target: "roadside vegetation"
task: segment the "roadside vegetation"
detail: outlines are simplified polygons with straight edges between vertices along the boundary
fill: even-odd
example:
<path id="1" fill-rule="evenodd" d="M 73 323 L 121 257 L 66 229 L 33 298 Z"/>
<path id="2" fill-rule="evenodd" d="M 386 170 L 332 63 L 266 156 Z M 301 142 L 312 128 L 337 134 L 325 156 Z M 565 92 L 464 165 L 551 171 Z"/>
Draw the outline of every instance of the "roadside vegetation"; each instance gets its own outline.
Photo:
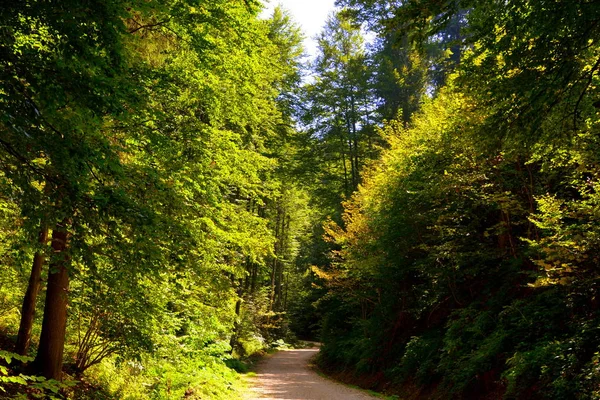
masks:
<path id="1" fill-rule="evenodd" d="M 322 370 L 367 388 L 413 399 L 600 399 L 600 207 L 600 5 L 591 0 L 340 0 L 325 24 L 314 60 L 303 55 L 301 30 L 284 10 L 277 7 L 269 18 L 259 18 L 263 5 L 259 0 L 84 0 L 44 1 L 28 0 L 0 5 L 0 397 L 75 399 L 235 399 L 243 395 L 247 358 L 301 339 L 323 341 L 318 363 Z"/>

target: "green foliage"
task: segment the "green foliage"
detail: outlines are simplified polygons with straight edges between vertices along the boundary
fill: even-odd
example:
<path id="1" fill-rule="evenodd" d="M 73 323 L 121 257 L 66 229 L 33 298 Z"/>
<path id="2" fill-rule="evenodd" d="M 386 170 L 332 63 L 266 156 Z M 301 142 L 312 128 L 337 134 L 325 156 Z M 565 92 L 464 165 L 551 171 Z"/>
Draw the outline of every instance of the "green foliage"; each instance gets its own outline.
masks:
<path id="1" fill-rule="evenodd" d="M 434 383 L 439 377 L 437 373 L 437 362 L 439 354 L 441 350 L 441 342 L 438 331 L 427 332 L 428 336 L 417 337 L 413 337 L 406 343 L 406 347 L 398 366 L 390 371 L 390 374 L 397 382 L 414 377 L 419 385 L 426 385 Z"/>
<path id="2" fill-rule="evenodd" d="M 41 376 L 29 375 L 21 373 L 17 373 L 11 369 L 11 364 L 17 364 L 12 361 L 22 363 L 31 362 L 33 358 L 16 354 L 8 351 L 0 350 L 0 361 L 4 361 L 0 365 L 0 391 L 3 397 L 7 396 L 12 399 L 24 399 L 28 398 L 39 399 L 61 399 L 60 391 L 67 389 L 75 385 L 77 381 L 65 381 L 61 382 L 51 379 L 47 379 Z"/>
<path id="3" fill-rule="evenodd" d="M 127 361 L 117 362 L 107 359 L 92 368 L 88 383 L 100 386 L 106 390 L 106 398 L 139 399 L 160 399 L 183 398 L 185 394 L 190 398 L 233 399 L 242 398 L 245 389 L 236 372 L 226 365 L 228 361 L 208 356 L 204 351 L 192 354 L 181 354 L 175 358 L 162 359 L 158 358 L 144 358 L 141 362 Z M 96 390 L 91 390 L 87 393 L 80 393 L 78 398 L 85 399 L 95 399 L 100 393 Z M 212 353 L 217 349 L 213 348 Z"/>
<path id="4" fill-rule="evenodd" d="M 307 193 L 288 184 L 291 160 L 283 156 L 293 150 L 292 104 L 300 78 L 301 36 L 298 28 L 281 9 L 269 20 L 259 20 L 259 1 L 202 1 L 66 2 L 59 5 L 28 1 L 18 6 L 8 5 L 1 10 L 0 50 L 5 67 L 0 74 L 0 256 L 3 261 L 0 274 L 1 328 L 17 333 L 18 312 L 35 252 L 45 260 L 43 278 L 55 274 L 64 263 L 69 280 L 66 336 L 53 338 L 58 345 L 65 344 L 64 373 L 96 382 L 90 387 L 84 383 L 70 393 L 81 398 L 105 395 L 112 398 L 233 397 L 236 375 L 223 364 L 238 339 L 245 355 L 255 353 L 286 333 L 285 307 L 294 294 L 288 287 L 299 245 L 308 224 Z M 57 223 L 69 232 L 64 255 L 54 253 L 48 243 L 35 244 L 41 227 L 56 231 Z M 40 328 L 40 311 L 32 329 L 34 349 Z M 276 285 L 271 285 L 270 266 L 277 264 Z M 46 320 L 58 319 L 47 311 Z"/>
<path id="5" fill-rule="evenodd" d="M 318 40 L 319 53 L 312 67 L 315 79 L 303 87 L 303 100 L 306 105 L 302 120 L 307 129 L 306 151 L 311 153 L 310 179 L 318 179 L 321 183 L 314 189 L 317 193 L 317 197 L 333 210 L 338 208 L 340 201 L 349 197 L 361 181 L 361 172 L 364 165 L 377 156 L 381 141 L 374 128 L 376 117 L 374 107 L 375 100 L 369 79 L 372 72 L 367 60 L 363 38 L 359 27 L 350 19 L 340 13 L 330 16 Z M 319 162 L 315 163 L 315 155 Z"/>
<path id="6" fill-rule="evenodd" d="M 365 182 L 346 204 L 343 224 L 327 224 L 327 235 L 337 246 L 331 266 L 320 271 L 325 287 L 322 363 L 330 367 L 366 373 L 386 372 L 387 378 L 400 385 L 435 388 L 433 398 L 479 398 L 489 395 L 507 398 L 597 398 L 595 359 L 598 347 L 595 333 L 598 327 L 597 283 L 597 125 L 596 94 L 599 31 L 593 20 L 599 9 L 583 1 L 548 7 L 541 2 L 511 2 L 501 5 L 493 1 L 455 2 L 382 2 L 344 1 L 350 12 L 370 24 L 384 26 L 387 34 L 400 32 L 415 40 L 417 50 L 438 39 L 458 16 L 466 26 L 462 56 L 455 73 L 431 100 L 425 102 L 406 128 L 406 121 L 391 121 L 382 129 L 391 146 L 366 174 Z"/>
<path id="7" fill-rule="evenodd" d="M 599 397 L 600 287 L 598 276 L 600 183 L 599 74 L 600 7 L 590 1 L 528 1 L 340 0 L 343 9 L 329 19 L 319 39 L 319 54 L 311 67 L 315 78 L 302 84 L 302 34 L 286 12 L 278 8 L 269 20 L 258 19 L 259 1 L 64 1 L 59 4 L 32 0 L 0 8 L 0 251 L 0 328 L 10 336 L 17 332 L 19 306 L 35 254 L 44 264 L 42 280 L 54 277 L 65 268 L 69 283 L 60 289 L 70 304 L 43 316 L 52 322 L 68 315 L 66 335 L 52 331 L 54 343 L 65 346 L 65 373 L 82 379 L 77 388 L 20 372 L 12 361 L 32 361 L 3 351 L 0 382 L 10 394 L 20 387 L 32 396 L 64 394 L 76 398 L 236 398 L 241 394 L 234 370 L 245 370 L 239 358 L 293 342 L 296 335 L 313 339 L 318 328 L 323 341 L 320 362 L 327 367 L 383 377 L 399 385 L 435 388 L 434 398 L 528 397 L 590 399 Z M 66 243 L 38 243 L 39 232 L 68 231 Z M 372 48 L 365 50 L 360 24 L 380 33 Z M 40 312 L 33 326 L 34 350 L 40 330 Z"/>

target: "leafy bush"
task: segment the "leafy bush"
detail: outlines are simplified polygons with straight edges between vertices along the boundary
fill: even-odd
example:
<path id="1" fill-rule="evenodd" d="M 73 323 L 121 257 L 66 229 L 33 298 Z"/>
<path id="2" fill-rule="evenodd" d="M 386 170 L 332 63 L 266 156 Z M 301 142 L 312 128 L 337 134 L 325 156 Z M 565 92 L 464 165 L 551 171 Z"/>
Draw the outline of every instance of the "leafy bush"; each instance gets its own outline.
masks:
<path id="1" fill-rule="evenodd" d="M 405 347 L 404 353 L 397 366 L 391 372 L 394 381 L 401 382 L 410 378 L 414 377 L 419 385 L 427 385 L 435 382 L 439 377 L 437 370 L 437 366 L 441 353 L 442 339 L 439 331 L 426 332 L 426 335 L 418 337 L 412 337 L 407 343 Z"/>
<path id="2" fill-rule="evenodd" d="M 25 363 L 33 361 L 32 357 L 21 356 L 11 352 L 0 350 L 0 359 L 4 361 L 4 365 L 0 364 L 0 391 L 9 398 L 24 400 L 29 398 L 57 400 L 61 398 L 60 391 L 74 386 L 77 382 L 66 380 L 61 382 L 51 379 L 47 379 L 41 376 L 28 375 L 16 372 L 9 367 L 16 361 L 21 363 Z"/>

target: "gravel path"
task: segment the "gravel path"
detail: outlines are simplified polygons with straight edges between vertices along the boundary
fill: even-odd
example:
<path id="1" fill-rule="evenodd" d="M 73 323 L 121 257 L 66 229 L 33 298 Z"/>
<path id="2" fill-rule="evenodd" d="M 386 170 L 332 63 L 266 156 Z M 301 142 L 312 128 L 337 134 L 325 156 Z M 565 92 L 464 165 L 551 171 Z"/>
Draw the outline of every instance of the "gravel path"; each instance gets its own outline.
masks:
<path id="1" fill-rule="evenodd" d="M 319 351 L 318 347 L 310 349 L 290 350 L 280 351 L 262 361 L 257 370 L 257 377 L 252 380 L 252 396 L 249 400 L 260 399 L 314 400 L 362 400 L 375 399 L 376 397 L 370 396 L 358 390 L 350 388 L 323 378 L 308 367 L 309 359 Z"/>

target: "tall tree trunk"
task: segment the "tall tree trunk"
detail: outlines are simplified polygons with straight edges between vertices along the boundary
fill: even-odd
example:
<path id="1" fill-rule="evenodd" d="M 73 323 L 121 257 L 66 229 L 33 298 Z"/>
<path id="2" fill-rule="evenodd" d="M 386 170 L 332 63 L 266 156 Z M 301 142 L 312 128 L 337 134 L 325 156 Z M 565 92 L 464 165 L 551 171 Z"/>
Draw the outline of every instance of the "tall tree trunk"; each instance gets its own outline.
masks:
<path id="1" fill-rule="evenodd" d="M 284 292 L 282 291 L 283 302 L 282 307 L 282 311 L 287 311 L 287 304 L 289 281 L 289 271 L 284 271 L 285 264 L 282 268 L 282 274 L 281 278 L 283 285 Z M 290 240 L 291 240 L 290 236 L 291 216 L 287 215 L 285 219 L 285 230 L 286 234 L 284 238 L 284 242 L 283 247 L 285 249 L 289 249 L 290 245 Z"/>
<path id="2" fill-rule="evenodd" d="M 360 170 L 359 151 L 358 142 L 356 133 L 353 135 L 354 149 L 355 154 L 354 159 L 354 166 L 353 168 L 355 172 L 354 177 L 355 178 L 354 187 L 357 188 L 360 181 Z"/>
<path id="3" fill-rule="evenodd" d="M 366 96 L 364 100 L 365 102 L 365 122 L 364 127 L 370 127 L 366 130 L 367 134 L 367 142 L 368 154 L 367 158 L 373 157 L 374 156 L 373 151 L 373 130 L 371 129 L 370 118 L 371 120 L 369 109 L 367 103 L 367 99 Z"/>
<path id="4" fill-rule="evenodd" d="M 253 294 L 256 292 L 257 279 L 258 273 L 258 264 L 254 263 L 252 265 L 252 271 L 250 289 L 250 293 Z"/>
<path id="5" fill-rule="evenodd" d="M 241 299 L 237 299 L 235 308 L 236 320 L 232 330 L 232 334 L 230 339 L 231 355 L 235 351 L 238 346 L 238 339 L 240 324 L 239 319 L 241 311 L 241 303 L 242 303 Z"/>
<path id="6" fill-rule="evenodd" d="M 275 225 L 275 235 L 274 254 L 272 266 L 271 277 L 271 285 L 270 302 L 269 311 L 273 311 L 276 293 L 275 294 L 276 286 L 276 276 L 278 264 L 279 246 L 279 235 L 280 219 L 281 215 L 279 206 L 277 206 L 277 211 Z"/>
<path id="7" fill-rule="evenodd" d="M 338 112 L 337 108 L 333 110 L 336 114 L 335 123 L 335 130 L 339 135 L 341 147 L 340 146 L 341 154 L 341 159 L 343 167 L 344 175 L 344 194 L 347 199 L 350 193 L 349 186 L 348 175 L 348 171 L 346 161 L 345 149 L 346 143 L 345 136 L 342 127 L 339 120 L 343 118 L 343 114 Z"/>
<path id="8" fill-rule="evenodd" d="M 44 256 L 41 250 L 35 253 L 31 272 L 27 289 L 24 298 L 21 313 L 21 318 L 16 347 L 16 352 L 21 355 L 27 355 L 30 343 L 32 327 L 34 318 L 37 299 L 41 284 L 41 275 L 44 262 Z M 48 228 L 42 225 L 37 242 L 42 245 L 46 244 L 48 237 Z"/>
<path id="9" fill-rule="evenodd" d="M 231 354 L 235 351 L 238 346 L 238 340 L 240 325 L 240 318 L 241 312 L 242 298 L 244 290 L 244 279 L 239 279 L 237 283 L 237 290 L 236 290 L 238 298 L 236 302 L 235 309 L 235 313 L 236 317 L 234 323 L 230 340 Z"/>
<path id="10" fill-rule="evenodd" d="M 344 148 L 345 146 L 345 142 L 344 138 L 340 135 L 340 138 L 342 142 L 342 149 L 341 153 L 342 157 L 342 162 L 344 174 L 344 192 L 346 200 L 348 198 L 350 193 L 349 188 L 348 177 L 348 173 Z"/>
<path id="11" fill-rule="evenodd" d="M 282 311 L 283 281 L 284 258 L 285 252 L 285 237 L 287 233 L 286 230 L 286 222 L 285 211 L 280 207 L 280 217 L 277 217 L 281 224 L 279 230 L 279 244 L 278 246 L 279 252 L 277 256 L 279 260 L 278 264 L 276 282 L 276 288 L 275 311 Z"/>
<path id="12" fill-rule="evenodd" d="M 250 260 L 250 257 L 246 257 L 246 273 L 244 279 L 243 294 L 248 294 L 250 286 L 251 276 L 252 274 L 253 264 Z"/>
<path id="13" fill-rule="evenodd" d="M 349 151 L 350 163 L 351 167 L 352 187 L 352 191 L 356 190 L 358 178 L 357 177 L 358 172 L 356 169 L 355 157 L 356 153 L 354 147 L 355 142 L 353 139 L 352 123 L 348 111 L 346 111 L 345 120 L 346 118 L 346 127 L 348 136 L 347 141 Z"/>
<path id="14" fill-rule="evenodd" d="M 284 301 L 283 310 L 286 311 L 288 310 L 288 301 L 289 283 L 289 276 L 290 272 L 288 271 L 285 278 L 285 288 Z"/>
<path id="15" fill-rule="evenodd" d="M 276 256 L 274 256 L 272 264 L 271 277 L 271 291 L 270 296 L 269 311 L 273 311 L 274 307 L 275 295 L 275 286 L 276 288 L 275 281 L 277 265 L 277 261 Z"/>
<path id="16" fill-rule="evenodd" d="M 356 107 L 355 100 L 354 96 L 351 96 L 351 121 L 353 146 L 354 152 L 354 162 L 355 164 L 353 168 L 356 172 L 354 177 L 355 177 L 354 187 L 357 189 L 360 178 L 359 149 L 358 140 L 358 136 L 356 124 Z"/>
<path id="17" fill-rule="evenodd" d="M 69 236 L 67 229 L 68 221 L 64 220 L 61 224 L 57 224 L 52 234 L 52 247 L 55 254 L 49 268 L 49 273 L 41 336 L 40 337 L 40 344 L 34 364 L 40 374 L 49 379 L 61 380 L 64 347 L 66 328 L 69 279 L 67 267 L 68 258 L 65 253 Z"/>

